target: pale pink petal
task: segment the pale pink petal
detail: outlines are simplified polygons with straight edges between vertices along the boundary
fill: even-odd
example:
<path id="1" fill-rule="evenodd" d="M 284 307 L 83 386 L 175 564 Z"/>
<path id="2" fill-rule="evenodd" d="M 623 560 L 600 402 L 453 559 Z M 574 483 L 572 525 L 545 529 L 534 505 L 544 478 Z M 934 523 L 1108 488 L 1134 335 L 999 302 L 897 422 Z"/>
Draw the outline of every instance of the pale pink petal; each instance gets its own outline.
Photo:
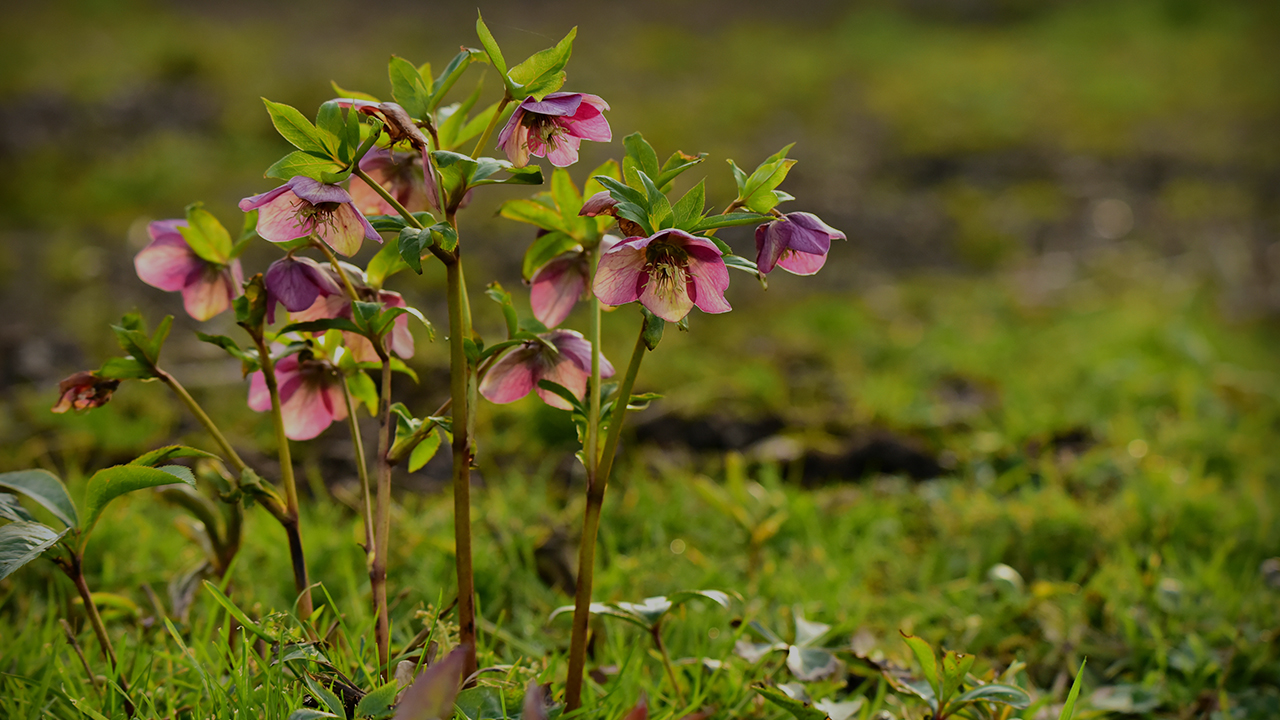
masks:
<path id="1" fill-rule="evenodd" d="M 827 259 L 827 254 L 816 254 L 787 250 L 777 261 L 777 266 L 793 274 L 805 276 L 815 274 L 823 267 Z"/>
<path id="2" fill-rule="evenodd" d="M 415 351 L 414 339 L 409 327 L 409 315 L 401 315 L 394 320 L 392 332 L 387 340 L 390 352 L 403 359 L 408 359 L 412 357 Z"/>
<path id="3" fill-rule="evenodd" d="M 285 242 L 310 235 L 316 228 L 314 217 L 300 219 L 299 210 L 305 202 L 289 190 L 279 194 L 269 202 L 260 206 L 257 227 L 258 235 L 271 242 Z"/>
<path id="4" fill-rule="evenodd" d="M 689 294 L 688 282 L 684 281 L 683 273 L 677 271 L 666 279 L 650 278 L 640 293 L 639 300 L 649 311 L 661 318 L 670 322 L 677 322 L 685 317 L 695 305 Z"/>
<path id="5" fill-rule="evenodd" d="M 278 388 L 283 402 L 291 396 L 301 379 L 298 370 L 298 359 L 296 354 L 284 357 L 275 363 L 274 370 Z M 250 375 L 250 389 L 248 399 L 248 404 L 251 409 L 260 412 L 271 411 L 271 401 L 263 372 L 259 370 Z"/>
<path id="6" fill-rule="evenodd" d="M 248 406 L 253 410 L 259 412 L 269 411 L 271 408 L 271 402 L 269 392 L 265 382 L 264 373 L 260 370 L 250 374 L 250 386 L 248 398 Z"/>
<path id="7" fill-rule="evenodd" d="M 552 142 L 552 146 L 546 156 L 554 167 L 567 167 L 574 164 L 578 161 L 579 153 L 580 139 L 571 135 L 566 134 L 556 137 Z"/>
<path id="8" fill-rule="evenodd" d="M 200 278 L 183 289 L 184 308 L 190 316 L 199 321 L 205 321 L 219 314 L 229 308 L 237 288 L 233 286 L 230 272 L 208 264 Z"/>
<path id="9" fill-rule="evenodd" d="M 555 345 L 563 358 L 567 358 L 583 370 L 589 373 L 591 364 L 591 345 L 582 334 L 572 330 L 558 329 L 542 336 Z M 601 353 L 600 360 L 602 377 L 610 377 L 615 373 L 615 369 L 607 359 Z"/>
<path id="10" fill-rule="evenodd" d="M 315 302 L 307 309 L 299 312 L 290 312 L 289 317 L 292 322 L 304 322 L 313 320 L 346 317 L 350 315 L 350 300 L 344 295 L 331 295 L 317 298 Z"/>
<path id="11" fill-rule="evenodd" d="M 353 176 L 349 190 L 354 204 L 361 213 L 367 215 L 393 215 L 397 212 L 372 188 L 361 178 Z M 370 176 L 385 188 L 389 184 L 383 171 L 366 170 Z"/>
<path id="12" fill-rule="evenodd" d="M 611 140 L 611 128 L 599 108 L 587 103 L 583 103 L 573 117 L 560 121 L 559 124 L 575 137 L 598 142 L 606 142 Z"/>
<path id="13" fill-rule="evenodd" d="M 342 334 L 343 342 L 347 349 L 352 355 L 354 361 L 358 363 L 379 363 L 380 359 L 371 341 L 359 334 L 344 331 Z"/>
<path id="14" fill-rule="evenodd" d="M 585 286 L 585 278 L 580 268 L 580 253 L 571 253 L 550 262 L 535 272 L 531 280 L 530 299 L 534 317 L 549 328 L 556 327 L 566 319 L 582 294 Z"/>
<path id="15" fill-rule="evenodd" d="M 308 440 L 317 436 L 334 421 L 333 409 L 326 400 L 327 395 L 322 384 L 308 382 L 302 384 L 289 400 L 282 403 L 281 411 L 286 437 L 292 440 Z"/>
<path id="16" fill-rule="evenodd" d="M 349 202 L 338 206 L 329 216 L 327 222 L 321 223 L 317 229 L 317 233 L 323 241 L 339 254 L 350 257 L 358 252 L 366 235 L 363 224 L 368 223 Z"/>
<path id="17" fill-rule="evenodd" d="M 502 404 L 513 402 L 526 396 L 536 386 L 535 369 L 539 360 L 537 349 L 521 346 L 507 353 L 492 366 L 478 388 L 479 393 L 492 402 Z"/>
<path id="18" fill-rule="evenodd" d="M 162 290 L 173 292 L 181 290 L 202 274 L 207 263 L 196 255 L 182 237 L 166 234 L 152 242 L 135 256 L 134 262 L 137 275 L 147 284 Z"/>
<path id="19" fill-rule="evenodd" d="M 544 371 L 539 379 L 554 382 L 568 389 L 578 400 L 582 400 L 585 394 L 590 373 L 589 369 L 584 371 L 574 362 L 563 356 L 560 360 L 550 368 Z M 539 397 L 550 406 L 563 410 L 572 410 L 572 406 L 566 400 L 551 392 L 538 387 L 536 391 Z"/>
<path id="20" fill-rule="evenodd" d="M 697 258 L 690 254 L 689 261 L 689 272 L 694 289 L 695 303 L 703 312 L 715 314 L 731 311 L 731 306 L 724 297 L 724 292 L 729 283 L 728 271 L 723 261 L 718 257 L 713 261 L 705 261 Z"/>
<path id="21" fill-rule="evenodd" d="M 529 128 L 521 122 L 517 122 L 517 118 L 522 113 L 516 112 L 507 126 L 512 130 L 508 134 L 504 128 L 504 137 L 500 140 L 499 147 L 504 150 L 509 160 L 515 168 L 526 167 L 529 161 L 531 136 Z M 516 123 L 513 128 L 512 123 Z"/>
<path id="22" fill-rule="evenodd" d="M 645 261 L 645 251 L 627 243 L 640 238 L 632 238 L 619 244 L 602 256 L 598 265 L 593 285 L 593 290 L 598 298 L 607 305 L 620 305 L 635 301 L 640 297 L 640 286 L 646 278 L 644 271 Z"/>

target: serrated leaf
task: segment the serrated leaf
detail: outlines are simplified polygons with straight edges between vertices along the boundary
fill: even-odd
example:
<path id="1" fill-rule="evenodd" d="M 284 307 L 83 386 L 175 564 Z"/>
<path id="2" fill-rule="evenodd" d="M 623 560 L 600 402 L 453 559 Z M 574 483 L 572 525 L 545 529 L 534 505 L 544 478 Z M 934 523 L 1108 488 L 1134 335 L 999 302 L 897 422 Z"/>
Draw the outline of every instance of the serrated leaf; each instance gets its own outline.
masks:
<path id="1" fill-rule="evenodd" d="M 176 474 L 156 468 L 134 465 L 120 465 L 99 470 L 90 477 L 85 488 L 85 511 L 86 518 L 81 532 L 86 539 L 92 530 L 106 506 L 113 500 L 123 495 L 137 490 L 182 482 L 194 485 L 194 479 L 187 470 L 187 477 L 180 477 Z"/>
<path id="2" fill-rule="evenodd" d="M 571 56 L 573 43 L 578 29 L 575 25 L 555 46 L 539 51 L 511 69 L 508 74 L 512 81 L 523 88 L 522 94 L 515 99 L 531 96 L 540 101 L 548 94 L 557 90 L 563 85 L 565 77 L 562 71 Z"/>
<path id="3" fill-rule="evenodd" d="M 701 219 L 705 206 L 705 180 L 700 182 L 684 194 L 673 208 L 674 227 L 686 229 L 694 226 Z"/>
<path id="4" fill-rule="evenodd" d="M 508 72 L 505 60 L 495 39 L 483 20 L 482 15 L 478 14 L 476 26 L 477 35 L 491 63 L 509 86 L 511 81 L 507 78 Z"/>
<path id="5" fill-rule="evenodd" d="M 656 154 L 651 145 L 646 141 L 641 133 L 637 132 L 625 137 L 623 141 L 626 155 L 634 161 L 638 170 L 649 176 L 651 180 L 659 177 L 661 172 Z"/>
<path id="6" fill-rule="evenodd" d="M 415 472 L 425 466 L 437 453 L 442 444 L 442 439 L 439 431 L 433 431 L 415 447 L 410 456 L 408 463 L 408 472 Z"/>
<path id="7" fill-rule="evenodd" d="M 201 203 L 193 203 L 186 208 L 187 225 L 179 228 L 181 234 L 194 253 L 206 261 L 216 264 L 226 264 L 230 259 L 233 248 L 233 243 L 229 233 L 213 215 L 204 209 Z"/>
<path id="8" fill-rule="evenodd" d="M 440 104 L 448 92 L 475 58 L 481 52 L 470 48 L 463 48 L 450 62 L 436 79 L 433 84 L 431 97 L 429 103 L 429 109 L 434 111 Z"/>
<path id="9" fill-rule="evenodd" d="M 412 118 L 424 118 L 430 113 L 431 92 L 424 81 L 420 71 L 410 62 L 393 54 L 389 62 L 388 72 L 394 98 Z"/>
<path id="10" fill-rule="evenodd" d="M 452 149 L 467 139 L 461 136 L 462 130 L 469 125 L 468 115 L 480 97 L 483 87 L 483 75 L 472 93 L 461 103 L 448 106 L 437 112 L 437 117 L 441 118 L 437 132 L 441 149 Z M 496 102 L 489 110 L 496 112 Z M 477 135 L 483 128 L 476 131 Z M 487 116 L 492 118 L 492 112 Z M 445 112 L 449 111 L 446 117 Z"/>
<path id="11" fill-rule="evenodd" d="M 320 134 L 312 123 L 295 108 L 286 104 L 273 102 L 265 98 L 262 98 L 274 126 L 282 137 L 301 151 L 314 153 L 324 156 L 328 156 L 328 151 L 321 139 Z"/>
<path id="12" fill-rule="evenodd" d="M 571 236 L 573 230 L 556 210 L 533 200 L 524 198 L 506 201 L 499 210 L 500 215 L 509 219 L 533 225 L 549 231 L 557 231 Z"/>
<path id="13" fill-rule="evenodd" d="M 695 224 L 689 231 L 694 234 L 708 230 L 725 227 L 756 224 L 769 221 L 770 217 L 752 213 L 729 213 L 725 214 L 707 216 Z"/>
<path id="14" fill-rule="evenodd" d="M 904 633 L 900 633 L 921 666 L 924 677 L 932 690 L 935 697 L 940 696 L 940 677 L 937 659 L 928 643 L 917 637 Z"/>
<path id="15" fill-rule="evenodd" d="M 73 528 L 78 526 L 79 520 L 77 510 L 61 480 L 50 472 L 40 469 L 31 469 L 0 474 L 0 488 L 27 496 L 45 508 L 67 527 Z"/>
<path id="16" fill-rule="evenodd" d="M 335 173 L 343 169 L 343 164 L 329 157 L 310 152 L 296 150 L 282 158 L 268 168 L 264 173 L 264 177 L 286 180 L 296 176 L 303 176 L 319 181 L 327 174 Z"/>
<path id="17" fill-rule="evenodd" d="M 660 189 L 665 189 L 676 178 L 687 170 L 705 161 L 708 153 L 700 153 L 696 156 L 690 156 L 678 151 L 671 155 L 663 165 L 660 172 L 655 178 L 655 182 Z"/>
<path id="18" fill-rule="evenodd" d="M 58 532 L 39 522 L 27 521 L 16 521 L 0 527 L 0 581 L 15 571 L 38 557 L 58 542 L 71 528 Z"/>
<path id="19" fill-rule="evenodd" d="M 337 96 L 341 99 L 349 99 L 362 100 L 375 103 L 381 102 L 378 98 L 370 94 L 359 91 L 349 90 L 339 86 L 336 82 L 331 80 L 331 86 Z"/>
<path id="20" fill-rule="evenodd" d="M 576 218 L 583 205 L 583 196 L 578 190 L 571 178 L 568 171 L 564 168 L 556 168 L 553 172 L 551 180 L 551 196 L 560 215 L 565 218 Z"/>
<path id="21" fill-rule="evenodd" d="M 392 681 L 375 689 L 364 696 L 355 707 L 355 718 L 371 718 L 375 720 L 390 716 L 393 711 L 393 704 L 399 689 L 398 683 Z"/>

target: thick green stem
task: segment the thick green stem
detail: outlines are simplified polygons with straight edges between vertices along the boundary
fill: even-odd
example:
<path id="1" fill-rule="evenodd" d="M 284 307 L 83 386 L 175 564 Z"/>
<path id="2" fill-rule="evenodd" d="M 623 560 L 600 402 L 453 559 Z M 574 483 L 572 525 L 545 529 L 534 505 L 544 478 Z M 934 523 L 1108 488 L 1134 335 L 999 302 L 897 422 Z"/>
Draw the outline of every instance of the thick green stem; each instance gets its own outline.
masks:
<path id="1" fill-rule="evenodd" d="M 242 474 L 247 466 L 209 416 L 182 385 L 169 373 L 157 367 L 158 376 L 174 393 L 206 430 L 238 474 Z"/>
<path id="2" fill-rule="evenodd" d="M 470 468 L 472 460 L 472 443 L 470 433 L 472 422 L 471 388 L 474 384 L 463 341 L 470 335 L 469 311 L 460 258 L 454 254 L 452 262 L 446 263 L 451 356 L 451 377 L 453 476 L 456 558 L 458 589 L 459 644 L 468 647 L 463 677 L 469 677 L 476 669 L 476 628 L 470 509 Z"/>
<path id="3" fill-rule="evenodd" d="M 640 365 L 647 350 L 642 327 L 627 369 L 615 397 L 605 443 L 596 476 L 589 484 L 580 549 L 578 575 L 566 690 L 566 710 L 570 712 L 581 707 L 581 700 L 593 579 L 595 548 L 605 493 L 628 404 Z"/>
<path id="4" fill-rule="evenodd" d="M 489 123 L 479 139 L 471 155 L 472 158 L 477 158 L 480 154 L 492 135 L 495 128 L 502 115 L 505 108 L 512 100 L 509 94 L 505 94 Z"/>
<path id="5" fill-rule="evenodd" d="M 128 695 L 128 684 L 119 667 L 117 657 L 104 624 L 93 600 L 82 571 L 82 559 L 78 553 L 73 553 L 70 561 L 61 564 L 64 571 L 72 580 L 83 602 L 87 616 L 119 686 L 123 692 L 125 709 L 130 718 L 135 714 L 135 708 Z"/>
<path id="6" fill-rule="evenodd" d="M 367 554 L 366 563 L 367 567 L 371 562 L 374 550 L 374 518 L 371 498 L 372 494 L 364 446 L 356 413 L 356 407 L 344 377 L 342 384 L 343 395 L 348 417 L 358 475 L 360 481 L 363 501 L 362 514 L 365 527 L 365 549 Z"/>
<path id="7" fill-rule="evenodd" d="M 672 686 L 675 695 L 681 706 L 685 705 L 685 699 L 682 692 L 668 652 L 662 640 L 661 633 L 661 624 L 654 626 L 654 627 L 649 631 L 660 654 L 669 680 Z"/>
<path id="8" fill-rule="evenodd" d="M 258 334 L 255 338 L 259 353 L 259 360 L 272 405 L 271 414 L 277 442 L 281 482 L 284 488 L 286 505 L 284 517 L 279 519 L 288 537 L 296 591 L 298 595 L 298 617 L 305 622 L 311 615 L 313 608 L 309 579 L 300 535 L 298 498 L 289 442 L 285 432 L 277 379 L 274 372 L 274 361 L 264 339 Z"/>
<path id="9" fill-rule="evenodd" d="M 377 460 L 377 496 L 375 534 L 373 545 L 374 559 L 369 571 L 377 616 L 375 633 L 379 656 L 379 665 L 384 682 L 390 679 L 390 633 L 386 583 L 387 553 L 389 546 L 391 491 L 391 466 L 387 459 L 390 443 L 392 422 L 390 414 L 392 373 L 390 359 L 384 355 L 382 361 L 381 394 L 379 405 L 379 442 Z"/>
<path id="10" fill-rule="evenodd" d="M 414 227 L 421 229 L 423 226 L 419 220 L 397 200 L 381 185 L 364 171 L 357 166 L 353 173 L 362 180 L 405 219 L 405 221 Z"/>

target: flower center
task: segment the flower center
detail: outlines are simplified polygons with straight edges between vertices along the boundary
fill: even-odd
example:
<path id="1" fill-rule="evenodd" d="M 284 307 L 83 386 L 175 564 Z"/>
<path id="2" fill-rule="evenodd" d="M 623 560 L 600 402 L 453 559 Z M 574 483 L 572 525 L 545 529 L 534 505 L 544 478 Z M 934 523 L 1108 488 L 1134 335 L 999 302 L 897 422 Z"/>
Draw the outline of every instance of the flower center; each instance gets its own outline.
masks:
<path id="1" fill-rule="evenodd" d="M 670 296 L 678 295 L 689 282 L 689 272 L 688 253 L 681 248 L 672 245 L 660 243 L 651 243 L 646 250 L 646 262 L 644 268 L 651 284 L 655 285 L 654 292 L 661 295 Z"/>
<path id="2" fill-rule="evenodd" d="M 300 198 L 298 202 L 294 207 L 298 226 L 303 226 L 309 221 L 318 226 L 332 225 L 334 213 L 338 210 L 342 203 L 334 202 L 311 203 Z"/>
<path id="3" fill-rule="evenodd" d="M 537 137 L 547 149 L 553 149 L 557 146 L 559 137 L 565 133 L 565 129 L 551 116 L 532 113 L 526 113 L 523 121 L 526 126 L 530 128 L 530 134 Z"/>

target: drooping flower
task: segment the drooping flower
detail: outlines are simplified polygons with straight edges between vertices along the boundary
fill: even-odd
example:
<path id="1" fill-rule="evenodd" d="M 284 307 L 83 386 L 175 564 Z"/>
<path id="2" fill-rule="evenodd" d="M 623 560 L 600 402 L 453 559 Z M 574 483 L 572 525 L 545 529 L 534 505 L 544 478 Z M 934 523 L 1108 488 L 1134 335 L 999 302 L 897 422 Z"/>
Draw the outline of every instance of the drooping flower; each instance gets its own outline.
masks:
<path id="1" fill-rule="evenodd" d="M 709 239 L 696 237 L 678 229 L 666 229 L 648 237 L 629 237 L 603 253 L 597 270 L 593 288 L 597 297 L 607 305 L 620 305 L 639 300 L 650 312 L 667 321 L 678 322 L 695 306 L 708 313 L 724 313 L 732 309 L 723 295 L 729 284 L 728 272 L 719 249 Z"/>
<path id="2" fill-rule="evenodd" d="M 554 328 L 565 320 L 583 294 L 589 275 L 586 252 L 579 248 L 559 255 L 535 271 L 530 279 L 530 301 L 535 318 L 549 328 Z M 604 235 L 600 242 L 600 251 L 604 252 L 622 239 L 613 235 Z"/>
<path id="3" fill-rule="evenodd" d="M 587 217 L 597 217 L 601 215 L 609 216 L 614 218 L 620 231 L 629 236 L 637 235 L 643 232 L 643 228 L 632 220 L 618 216 L 616 209 L 618 202 L 608 191 L 600 191 L 587 199 L 580 210 L 579 215 Z"/>
<path id="4" fill-rule="evenodd" d="M 264 279 L 267 292 L 267 316 L 269 322 L 275 322 L 275 311 L 277 300 L 291 313 L 302 312 L 313 306 L 318 298 L 341 295 L 343 291 L 338 281 L 328 269 L 309 258 L 290 255 L 274 262 L 267 269 Z"/>
<path id="5" fill-rule="evenodd" d="M 381 238 L 365 217 L 357 210 L 350 194 L 339 186 L 325 184 L 303 176 L 295 176 L 285 184 L 273 190 L 241 200 L 239 206 L 242 211 L 260 210 L 257 229 L 259 235 L 271 242 L 285 242 L 315 234 L 335 251 L 346 256 L 354 255 L 359 249 L 364 239 L 381 242 Z"/>
<path id="6" fill-rule="evenodd" d="M 182 291 L 185 310 L 195 319 L 201 321 L 208 320 L 230 307 L 231 301 L 240 294 L 243 278 L 238 258 L 225 265 L 207 261 L 195 253 L 177 228 L 187 226 L 186 220 L 174 219 L 151 222 L 147 229 L 152 241 L 134 257 L 135 269 L 140 279 L 152 286 L 169 292 Z"/>
<path id="7" fill-rule="evenodd" d="M 406 209 L 412 212 L 426 211 L 429 199 L 426 188 L 421 154 L 394 152 L 374 147 L 360 160 L 359 167 L 380 185 Z M 349 192 L 356 207 L 363 215 L 396 215 L 397 211 L 361 178 L 352 176 Z"/>
<path id="8" fill-rule="evenodd" d="M 326 361 L 310 357 L 308 353 L 298 353 L 281 358 L 274 366 L 286 436 L 293 440 L 308 440 L 317 436 L 334 421 L 340 421 L 348 417 L 341 384 L 344 380 L 336 369 Z M 259 370 L 251 375 L 248 406 L 256 412 L 271 411 L 271 400 L 263 372 Z"/>
<path id="9" fill-rule="evenodd" d="M 51 408 L 52 412 L 60 414 L 72 409 L 81 410 L 96 408 L 106 404 L 119 385 L 119 380 L 102 378 L 90 371 L 80 371 L 66 378 L 59 383 L 60 400 Z"/>
<path id="10" fill-rule="evenodd" d="M 537 386 L 544 379 L 562 385 L 580 400 L 584 397 L 591 372 L 591 344 L 579 333 L 565 328 L 538 335 L 541 340 L 525 342 L 508 351 L 491 368 L 478 388 L 479 393 L 491 401 L 500 404 L 511 403 L 524 397 L 534 389 L 545 403 L 559 409 L 570 410 L 571 406 L 562 398 Z M 600 360 L 601 377 L 611 377 L 616 371 L 602 354 Z"/>
<path id="11" fill-rule="evenodd" d="M 780 219 L 761 225 L 756 229 L 757 265 L 761 273 L 770 273 L 776 266 L 797 275 L 814 275 L 825 263 L 833 239 L 846 240 L 846 234 L 829 226 L 813 214 L 805 212 L 794 212 L 785 215 Z"/>
<path id="12" fill-rule="evenodd" d="M 577 162 L 579 146 L 582 140 L 605 142 L 611 140 L 611 130 L 602 113 L 610 107 L 598 96 L 580 93 L 555 92 L 547 95 L 540 101 L 530 97 L 521 102 L 499 135 L 498 147 L 503 149 L 514 166 L 523 167 L 528 164 L 530 155 L 548 158 L 555 167 L 566 167 Z"/>

